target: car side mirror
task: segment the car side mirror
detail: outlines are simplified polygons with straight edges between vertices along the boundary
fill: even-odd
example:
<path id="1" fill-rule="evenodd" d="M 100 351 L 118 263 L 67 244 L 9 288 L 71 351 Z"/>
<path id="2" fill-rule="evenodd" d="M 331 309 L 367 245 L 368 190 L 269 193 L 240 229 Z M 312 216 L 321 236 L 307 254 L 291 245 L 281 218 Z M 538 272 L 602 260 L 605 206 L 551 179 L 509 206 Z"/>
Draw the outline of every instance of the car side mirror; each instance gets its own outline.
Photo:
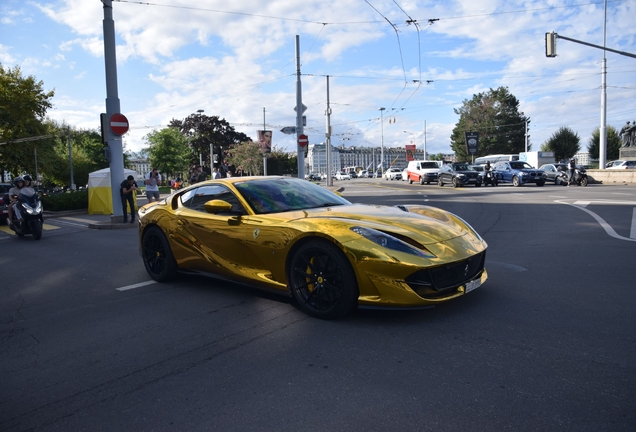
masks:
<path id="1" fill-rule="evenodd" d="M 212 214 L 222 212 L 231 212 L 232 208 L 232 204 L 225 201 L 216 199 L 217 200 L 213 200 L 207 201 L 204 205 L 205 211 Z"/>

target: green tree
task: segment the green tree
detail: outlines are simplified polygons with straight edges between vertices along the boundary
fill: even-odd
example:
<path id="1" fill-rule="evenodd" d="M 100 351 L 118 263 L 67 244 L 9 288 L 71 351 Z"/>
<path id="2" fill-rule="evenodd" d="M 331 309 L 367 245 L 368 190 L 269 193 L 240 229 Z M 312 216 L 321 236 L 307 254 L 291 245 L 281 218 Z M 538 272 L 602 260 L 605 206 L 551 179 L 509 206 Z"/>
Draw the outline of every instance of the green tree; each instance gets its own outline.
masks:
<path id="1" fill-rule="evenodd" d="M 153 131 L 145 137 L 149 146 L 143 149 L 148 154 L 150 163 L 153 168 L 156 168 L 167 176 L 173 176 L 187 172 L 191 154 L 190 148 L 188 146 L 188 140 L 176 127 L 169 127 L 157 131 Z"/>
<path id="2" fill-rule="evenodd" d="M 621 138 L 617 129 L 610 125 L 606 127 L 607 138 L 606 145 L 606 160 L 610 161 L 619 159 L 619 150 L 622 145 Z M 588 141 L 588 151 L 592 159 L 599 159 L 600 128 L 598 127 L 593 130 L 592 135 Z"/>
<path id="3" fill-rule="evenodd" d="M 190 163 L 193 167 L 199 163 L 199 154 L 204 162 L 203 165 L 209 167 L 210 155 L 210 146 L 212 145 L 214 152 L 218 157 L 215 167 L 223 163 L 223 156 L 228 149 L 233 145 L 248 141 L 251 139 L 244 134 L 236 131 L 225 119 L 221 119 L 217 116 L 208 116 L 201 114 L 193 114 L 182 120 L 172 119 L 169 124 L 169 127 L 177 128 L 182 134 L 188 138 L 188 143 L 191 149 Z"/>
<path id="4" fill-rule="evenodd" d="M 507 87 L 500 87 L 496 89 L 491 89 L 487 92 L 475 94 L 471 100 L 464 100 L 462 107 L 453 110 L 460 117 L 451 134 L 451 146 L 455 153 L 457 160 L 469 160 L 465 142 L 465 132 L 479 132 L 479 147 L 477 156 L 493 154 L 516 154 L 525 150 L 525 131 L 526 123 L 529 119 L 523 112 L 519 112 L 519 102 L 515 96 L 510 93 Z"/>
<path id="5" fill-rule="evenodd" d="M 567 160 L 573 157 L 580 149 L 580 137 L 573 131 L 570 128 L 562 126 L 543 144 L 541 148 L 553 152 L 557 161 Z"/>
<path id="6" fill-rule="evenodd" d="M 263 155 L 258 144 L 252 141 L 247 141 L 231 146 L 230 149 L 226 153 L 226 161 L 229 165 L 233 165 L 236 170 L 241 170 L 250 175 L 259 175 L 263 174 Z"/>
<path id="7" fill-rule="evenodd" d="M 52 107 L 51 100 L 54 95 L 54 91 L 44 92 L 42 81 L 38 81 L 32 76 L 24 77 L 19 67 L 5 69 L 0 63 L 0 142 L 8 142 L 8 144 L 0 145 L 0 173 L 3 169 L 15 174 L 26 171 L 35 173 L 35 156 L 45 160 L 54 154 L 51 139 L 32 141 L 12 142 L 20 139 L 37 137 L 46 135 L 47 129 L 43 122 L 48 109 Z"/>
<path id="8" fill-rule="evenodd" d="M 104 155 L 104 146 L 101 141 L 101 136 L 97 130 L 87 129 L 76 129 L 63 123 L 59 124 L 51 121 L 46 121 L 49 132 L 55 136 L 55 142 L 53 146 L 57 156 L 56 160 L 49 163 L 41 169 L 44 181 L 47 186 L 56 186 L 68 185 L 70 181 L 70 159 L 72 159 L 73 169 L 73 182 L 78 186 L 87 185 L 89 173 L 110 166 Z M 71 148 L 69 156 L 69 137 Z"/>
<path id="9" fill-rule="evenodd" d="M 443 153 L 440 153 L 436 154 L 431 154 L 428 159 L 434 161 L 442 161 L 446 158 L 445 157 Z"/>
<path id="10" fill-rule="evenodd" d="M 292 156 L 288 153 L 274 145 L 271 151 L 268 155 L 267 163 L 268 171 L 267 169 L 268 175 L 292 175 L 297 174 L 298 169 L 297 166 L 297 156 Z"/>

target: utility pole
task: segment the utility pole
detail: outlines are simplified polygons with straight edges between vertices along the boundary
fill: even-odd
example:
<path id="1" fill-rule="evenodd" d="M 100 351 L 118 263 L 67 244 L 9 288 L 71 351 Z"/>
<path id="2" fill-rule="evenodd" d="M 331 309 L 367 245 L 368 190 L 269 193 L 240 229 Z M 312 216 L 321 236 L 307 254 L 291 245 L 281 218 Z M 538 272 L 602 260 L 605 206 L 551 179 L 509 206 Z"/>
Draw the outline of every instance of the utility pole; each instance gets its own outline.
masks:
<path id="1" fill-rule="evenodd" d="M 604 31 L 603 48 L 604 46 L 602 65 L 602 84 L 601 107 L 601 121 L 599 139 L 599 169 L 605 169 L 606 161 L 607 134 L 606 127 L 606 76 L 607 72 L 606 65 L 606 26 L 607 4 L 607 0 L 605 0 L 604 25 L 603 27 Z"/>
<path id="2" fill-rule="evenodd" d="M 263 160 L 264 176 L 267 176 L 267 155 L 265 151 L 265 148 L 263 148 Z M 263 135 L 265 134 L 266 126 L 266 110 L 264 106 L 263 108 Z"/>
<path id="3" fill-rule="evenodd" d="M 299 35 L 296 35 L 295 39 L 296 43 L 296 64 L 297 68 L 296 95 L 296 126 L 297 150 L 298 178 L 303 179 L 305 174 L 304 157 L 305 147 L 300 146 L 298 142 L 299 137 L 303 134 L 303 123 L 302 119 L 303 113 L 302 94 L 302 90 L 300 74 L 300 48 Z M 307 142 L 307 149 L 309 145 Z"/>
<path id="4" fill-rule="evenodd" d="M 379 109 L 381 113 L 381 158 L 380 165 L 381 177 L 385 176 L 384 175 L 384 159 L 383 154 L 384 156 L 383 150 L 384 146 L 383 139 L 383 112 L 385 109 L 384 107 L 380 107 Z M 374 175 L 375 173 L 375 168 L 374 170 Z"/>
<path id="5" fill-rule="evenodd" d="M 331 174 L 331 134 L 330 117 L 331 113 L 329 93 L 329 75 L 326 76 L 327 100 L 327 109 L 325 113 L 326 117 L 326 138 L 325 142 L 326 146 L 327 175 L 327 186 L 333 186 L 333 182 Z"/>
<path id="6" fill-rule="evenodd" d="M 118 97 L 116 55 L 115 30 L 113 16 L 112 0 L 102 0 L 104 13 L 103 28 L 104 48 L 107 96 L 106 101 L 106 118 L 110 121 L 111 116 L 116 113 L 120 113 L 120 101 Z M 123 216 L 119 190 L 119 186 L 124 179 L 123 150 L 122 140 L 121 136 L 115 135 L 109 127 L 106 131 L 108 138 L 108 145 L 110 152 L 110 163 L 111 193 L 113 213 L 113 222 L 120 222 Z"/>
<path id="7" fill-rule="evenodd" d="M 67 126 L 68 142 L 69 159 L 70 171 L 70 186 L 71 190 L 75 190 L 75 185 L 73 179 L 74 178 L 73 173 L 72 152 L 71 139 L 70 130 L 70 126 Z"/>
<path id="8" fill-rule="evenodd" d="M 423 160 L 428 160 L 427 157 L 427 147 L 426 149 L 427 140 L 426 142 L 427 137 L 427 133 L 426 120 L 424 120 L 424 143 L 423 152 L 424 150 Z"/>

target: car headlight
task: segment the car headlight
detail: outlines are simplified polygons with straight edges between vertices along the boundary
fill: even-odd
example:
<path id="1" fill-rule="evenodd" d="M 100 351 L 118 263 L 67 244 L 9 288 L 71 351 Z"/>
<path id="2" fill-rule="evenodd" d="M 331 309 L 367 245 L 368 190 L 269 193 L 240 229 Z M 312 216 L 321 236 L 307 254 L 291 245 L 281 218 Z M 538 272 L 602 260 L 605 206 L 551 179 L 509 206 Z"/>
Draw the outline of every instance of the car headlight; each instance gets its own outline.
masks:
<path id="1" fill-rule="evenodd" d="M 459 173 L 461 174 L 457 174 L 457 177 L 462 178 L 466 177 L 464 176 L 466 175 Z"/>
<path id="2" fill-rule="evenodd" d="M 434 258 L 436 256 L 425 250 L 418 249 L 407 243 L 397 238 L 383 232 L 370 228 L 357 226 L 351 228 L 352 231 L 369 240 L 385 248 L 418 256 L 422 258 Z"/>

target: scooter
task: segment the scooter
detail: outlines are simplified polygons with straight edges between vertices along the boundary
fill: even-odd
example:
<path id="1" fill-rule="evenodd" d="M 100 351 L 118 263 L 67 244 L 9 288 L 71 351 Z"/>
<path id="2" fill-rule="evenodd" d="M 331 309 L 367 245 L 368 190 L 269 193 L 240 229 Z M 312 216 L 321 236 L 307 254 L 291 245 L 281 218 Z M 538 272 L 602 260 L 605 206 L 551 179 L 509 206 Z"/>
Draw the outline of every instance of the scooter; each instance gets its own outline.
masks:
<path id="1" fill-rule="evenodd" d="M 42 236 L 43 216 L 43 207 L 41 201 L 36 194 L 29 196 L 21 194 L 17 198 L 17 202 L 13 207 L 13 229 L 20 238 L 26 235 L 32 235 L 35 240 L 39 240 Z M 8 201 L 8 194 L 5 195 Z"/>
<path id="2" fill-rule="evenodd" d="M 571 181 L 569 178 L 569 173 L 563 171 L 556 179 L 554 184 L 561 185 L 567 185 L 568 183 L 572 183 L 580 186 L 584 186 L 584 187 L 588 185 L 588 177 L 584 169 L 580 168 L 575 169 L 574 177 Z"/>
<path id="3" fill-rule="evenodd" d="M 498 185 L 498 181 L 497 176 L 492 170 L 489 170 L 485 172 L 484 179 L 484 183 L 483 181 L 484 186 L 489 186 L 487 185 L 496 186 Z"/>

